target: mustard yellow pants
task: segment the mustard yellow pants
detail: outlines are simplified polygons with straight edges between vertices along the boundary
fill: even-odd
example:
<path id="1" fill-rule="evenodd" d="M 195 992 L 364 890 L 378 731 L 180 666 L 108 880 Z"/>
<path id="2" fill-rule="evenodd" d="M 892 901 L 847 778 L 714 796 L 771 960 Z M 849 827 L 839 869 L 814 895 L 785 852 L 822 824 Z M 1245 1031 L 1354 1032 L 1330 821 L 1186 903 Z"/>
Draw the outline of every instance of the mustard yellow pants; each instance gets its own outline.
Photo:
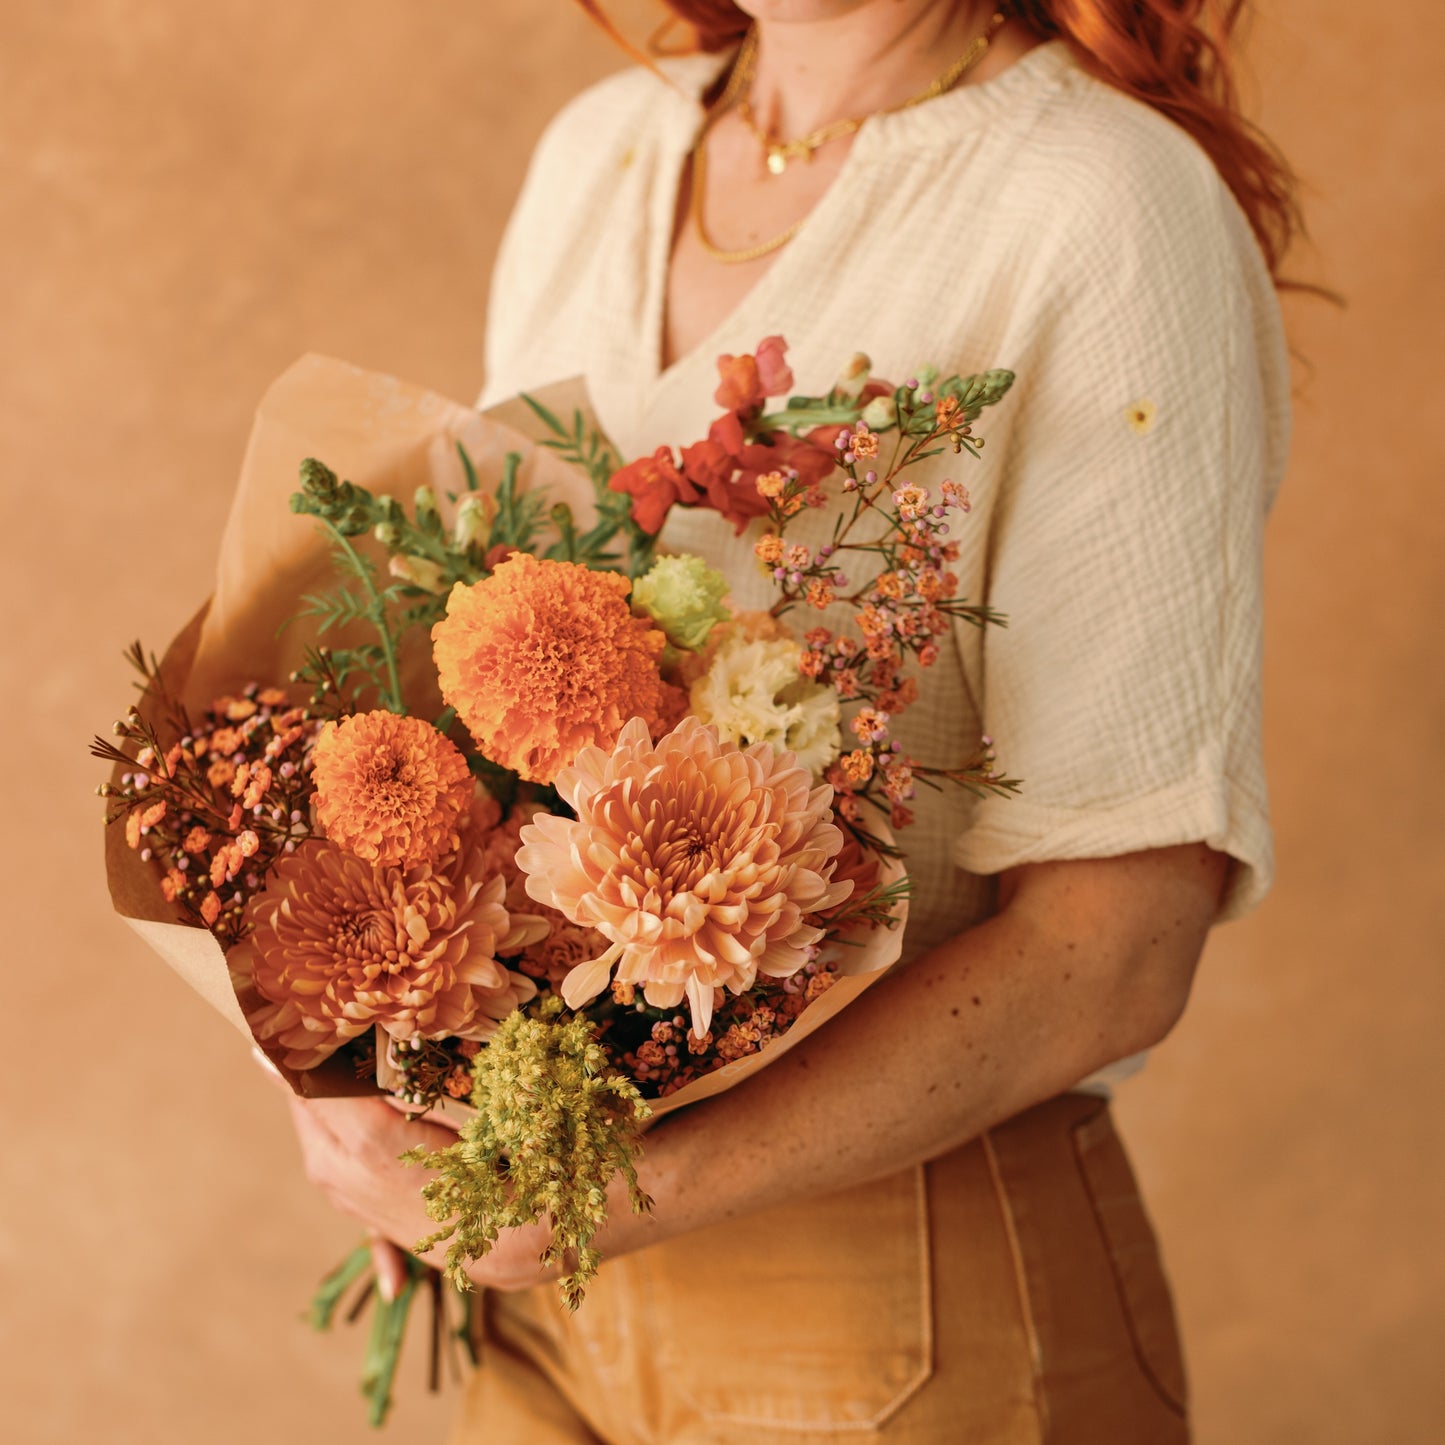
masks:
<path id="1" fill-rule="evenodd" d="M 813 1445 L 847 1441 L 913 1445 L 1177 1445 L 1188 1440 L 1184 1375 L 1171 1303 L 1153 1235 L 1104 1100 L 1071 1093 L 1044 1104 L 933 1163 L 833 1197 L 790 1204 L 605 1263 L 578 1315 L 567 1318 L 551 1289 L 485 1296 L 482 1358 L 457 1421 L 452 1445 Z"/>

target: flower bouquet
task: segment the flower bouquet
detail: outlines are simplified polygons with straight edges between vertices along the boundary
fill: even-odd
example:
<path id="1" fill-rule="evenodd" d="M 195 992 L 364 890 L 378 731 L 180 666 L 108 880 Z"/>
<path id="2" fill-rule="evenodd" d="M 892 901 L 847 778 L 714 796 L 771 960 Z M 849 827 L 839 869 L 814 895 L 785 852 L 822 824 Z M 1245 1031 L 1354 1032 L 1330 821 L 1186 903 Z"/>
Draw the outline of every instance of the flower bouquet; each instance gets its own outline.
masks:
<path id="1" fill-rule="evenodd" d="M 890 736 L 955 620 L 996 620 L 957 596 L 946 519 L 968 512 L 967 488 L 949 479 L 935 496 L 903 473 L 943 451 L 979 456 L 972 423 L 1009 388 L 1009 372 L 883 385 L 860 357 L 825 395 L 795 396 L 780 337 L 750 356 L 720 358 L 719 417 L 704 440 L 620 466 L 571 385 L 520 399 L 484 416 L 387 378 L 312 356 L 283 376 L 262 402 L 222 547 L 214 597 L 159 661 L 135 645 L 145 696 L 94 750 L 111 763 L 106 860 L 116 909 L 307 1096 L 379 1090 L 404 1110 L 449 1121 L 458 1143 L 414 1160 L 431 1172 L 419 1187 L 438 1229 L 418 1252 L 448 1240 L 445 1275 L 458 1288 L 504 1226 L 547 1220 L 565 1301 L 575 1309 L 597 1267 L 605 1188 L 621 1173 L 637 1210 L 649 1207 L 635 1174 L 643 1129 L 669 1111 L 729 1088 L 825 1022 L 898 958 L 909 881 L 894 840 L 917 785 L 1011 792 L 986 739 L 954 768 L 922 768 Z M 696 556 L 662 554 L 656 536 L 677 506 L 711 508 L 753 536 L 740 554 L 772 581 L 774 606 L 751 614 L 730 608 L 731 579 Z M 402 1299 L 377 1307 L 366 1384 L 376 1422 L 383 1417 L 411 1288 L 425 1280 L 442 1306 L 441 1279 L 418 1263 Z M 367 1266 L 363 1249 L 327 1280 L 316 1304 L 323 1325 Z M 827 542 L 795 540 L 807 518 Z"/>

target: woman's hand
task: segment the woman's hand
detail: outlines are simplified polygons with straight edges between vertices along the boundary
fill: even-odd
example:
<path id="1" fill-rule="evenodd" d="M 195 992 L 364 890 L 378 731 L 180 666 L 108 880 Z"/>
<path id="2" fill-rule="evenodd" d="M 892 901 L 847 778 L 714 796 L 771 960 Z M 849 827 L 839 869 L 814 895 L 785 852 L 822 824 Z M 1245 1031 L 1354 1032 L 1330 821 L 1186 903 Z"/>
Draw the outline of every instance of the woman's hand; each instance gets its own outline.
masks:
<path id="1" fill-rule="evenodd" d="M 424 1121 L 410 1121 L 377 1096 L 304 1100 L 290 1094 L 290 1106 L 307 1178 L 324 1192 L 335 1207 L 359 1220 L 374 1236 L 406 1252 L 437 1227 L 427 1216 L 419 1192 L 427 1177 L 421 1169 L 400 1164 L 400 1155 L 413 1148 L 438 1149 L 456 1141 L 453 1131 Z M 477 1285 L 503 1290 L 523 1289 L 556 1277 L 561 1270 L 540 1265 L 540 1255 L 550 1242 L 550 1228 L 541 1224 L 502 1232 L 489 1254 L 468 1266 L 468 1274 Z M 400 1262 L 383 1247 L 374 1247 L 379 1278 L 394 1292 L 400 1278 Z M 438 1268 L 443 1263 L 445 1243 L 420 1257 Z"/>

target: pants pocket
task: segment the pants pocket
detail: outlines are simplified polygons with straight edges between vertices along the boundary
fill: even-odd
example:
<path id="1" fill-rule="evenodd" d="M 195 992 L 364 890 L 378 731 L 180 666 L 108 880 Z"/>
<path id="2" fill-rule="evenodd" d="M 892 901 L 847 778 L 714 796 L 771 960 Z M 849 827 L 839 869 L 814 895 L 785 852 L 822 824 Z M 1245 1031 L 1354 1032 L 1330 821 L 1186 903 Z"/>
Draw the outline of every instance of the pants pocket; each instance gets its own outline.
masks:
<path id="1" fill-rule="evenodd" d="M 855 1190 L 773 1209 L 645 1251 L 644 1302 L 657 1352 L 657 1386 L 664 1400 L 661 1439 L 691 1438 L 688 1421 L 716 1442 L 772 1439 L 795 1432 L 836 1432 L 852 1437 L 880 1427 L 927 1380 L 932 1370 L 932 1309 L 927 1204 L 922 1167 Z"/>
<path id="2" fill-rule="evenodd" d="M 1132 1170 L 1106 1107 L 1073 1128 L 1074 1151 L 1106 1248 L 1123 1315 L 1144 1376 L 1164 1403 L 1182 1416 L 1186 1413 L 1188 1394 L 1181 1347 L 1171 1297 L 1155 1237 L 1143 1205 Z"/>

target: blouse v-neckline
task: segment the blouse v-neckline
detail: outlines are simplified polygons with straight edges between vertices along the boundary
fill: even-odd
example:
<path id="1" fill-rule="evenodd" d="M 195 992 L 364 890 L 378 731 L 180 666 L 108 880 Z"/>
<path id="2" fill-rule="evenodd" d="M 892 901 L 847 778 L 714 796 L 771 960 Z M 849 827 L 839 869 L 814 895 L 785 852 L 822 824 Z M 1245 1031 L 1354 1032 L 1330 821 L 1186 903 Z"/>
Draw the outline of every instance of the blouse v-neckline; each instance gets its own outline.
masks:
<path id="1" fill-rule="evenodd" d="M 646 391 L 653 397 L 701 355 L 712 355 L 726 334 L 736 329 L 741 319 L 761 305 L 776 291 L 778 275 L 797 265 L 799 255 L 806 252 L 810 233 L 818 232 L 817 218 L 835 203 L 852 164 L 856 146 L 850 150 L 833 181 L 803 219 L 793 237 L 755 282 L 703 337 L 664 366 L 664 328 L 671 259 L 683 174 L 705 117 L 700 97 L 733 58 L 731 52 L 716 55 L 690 56 L 674 62 L 665 71 L 680 89 L 671 98 L 679 113 L 679 123 L 668 131 L 669 146 L 659 163 L 650 209 L 651 230 L 645 250 L 644 324 L 647 329 L 647 360 Z"/>
<path id="2" fill-rule="evenodd" d="M 733 52 L 675 57 L 659 64 L 671 84 L 664 99 L 668 109 L 664 145 L 657 164 L 648 213 L 649 233 L 637 250 L 646 268 L 643 289 L 643 390 L 650 405 L 677 377 L 687 374 L 699 356 L 709 356 L 754 313 L 774 296 L 789 273 L 804 263 L 818 235 L 828 235 L 827 217 L 845 198 L 852 173 L 880 149 L 891 153 L 944 143 L 1001 110 L 1034 75 L 1053 76 L 1073 62 L 1065 45 L 1056 39 L 1033 47 L 998 75 L 983 83 L 960 86 L 923 105 L 869 117 L 855 134 L 854 142 L 836 175 L 773 263 L 705 336 L 665 366 L 663 328 L 672 248 L 682 176 L 705 115 L 700 98 L 731 60 Z"/>

